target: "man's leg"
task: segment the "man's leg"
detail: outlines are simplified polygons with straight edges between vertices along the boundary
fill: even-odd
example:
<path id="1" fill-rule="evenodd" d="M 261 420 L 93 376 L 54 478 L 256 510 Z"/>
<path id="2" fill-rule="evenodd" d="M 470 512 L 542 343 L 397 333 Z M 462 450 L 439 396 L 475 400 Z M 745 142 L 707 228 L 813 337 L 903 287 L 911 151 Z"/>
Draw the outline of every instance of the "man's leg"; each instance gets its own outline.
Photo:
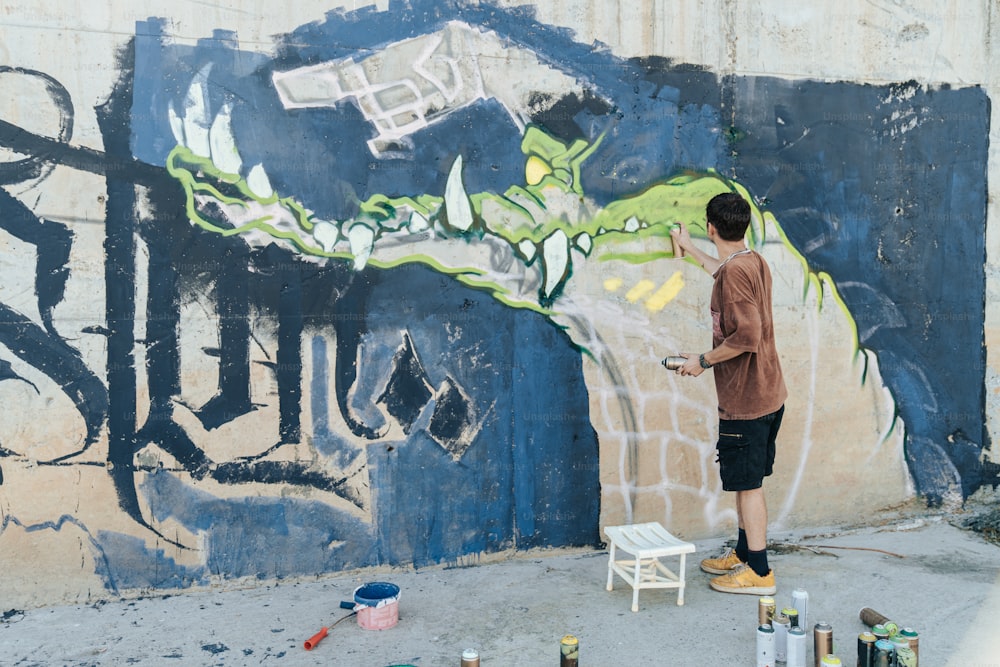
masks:
<path id="1" fill-rule="evenodd" d="M 774 577 L 767 560 L 767 514 L 766 499 L 762 487 L 763 479 L 772 473 L 775 448 L 775 440 L 784 409 L 758 420 L 738 421 L 720 420 L 720 435 L 718 445 L 720 472 L 724 490 L 736 492 L 736 504 L 741 540 L 745 539 L 747 568 L 737 568 L 710 581 L 711 588 L 724 592 L 763 595 L 773 595 L 776 591 Z"/>
<path id="2" fill-rule="evenodd" d="M 736 508 L 738 520 L 738 531 L 737 544 L 735 548 L 735 553 L 742 563 L 746 563 L 748 558 L 748 553 L 749 549 L 747 535 L 745 528 L 745 524 L 742 513 L 740 496 L 737 492 L 736 497 Z"/>
<path id="3" fill-rule="evenodd" d="M 747 532 L 748 549 L 755 551 L 766 549 L 767 510 L 765 497 L 762 487 L 749 490 L 736 492 L 736 499 L 739 527 Z"/>
<path id="4" fill-rule="evenodd" d="M 766 542 L 767 521 L 768 519 L 766 501 L 762 486 L 755 489 L 736 492 L 738 519 L 740 526 L 746 532 L 748 552 L 746 563 L 761 576 L 766 576 L 770 569 L 767 561 Z"/>
<path id="5" fill-rule="evenodd" d="M 735 549 L 727 549 L 720 557 L 708 558 L 701 560 L 701 570 L 713 574 L 725 574 L 748 562 L 748 544 L 740 506 L 740 497 L 737 493 L 736 498 L 738 525 L 738 535 Z"/>
<path id="6" fill-rule="evenodd" d="M 749 490 L 736 491 L 736 503 L 741 535 L 745 535 L 747 550 L 746 567 L 733 569 L 730 573 L 712 579 L 709 583 L 713 589 L 723 592 L 762 595 L 775 595 L 776 589 L 774 575 L 767 562 L 766 540 L 767 516 L 766 500 L 762 487 Z"/>

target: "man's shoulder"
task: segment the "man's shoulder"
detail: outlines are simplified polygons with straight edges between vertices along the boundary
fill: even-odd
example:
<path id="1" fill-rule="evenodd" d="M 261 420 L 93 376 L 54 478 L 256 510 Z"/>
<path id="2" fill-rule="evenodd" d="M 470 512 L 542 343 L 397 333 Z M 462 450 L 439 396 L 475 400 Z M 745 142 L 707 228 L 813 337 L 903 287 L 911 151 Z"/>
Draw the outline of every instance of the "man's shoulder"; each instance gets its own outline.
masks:
<path id="1" fill-rule="evenodd" d="M 762 255 L 753 249 L 751 252 L 741 255 L 735 257 L 721 269 L 729 275 L 739 275 L 753 277 L 757 275 L 762 268 L 765 271 L 769 272 L 768 264 Z"/>

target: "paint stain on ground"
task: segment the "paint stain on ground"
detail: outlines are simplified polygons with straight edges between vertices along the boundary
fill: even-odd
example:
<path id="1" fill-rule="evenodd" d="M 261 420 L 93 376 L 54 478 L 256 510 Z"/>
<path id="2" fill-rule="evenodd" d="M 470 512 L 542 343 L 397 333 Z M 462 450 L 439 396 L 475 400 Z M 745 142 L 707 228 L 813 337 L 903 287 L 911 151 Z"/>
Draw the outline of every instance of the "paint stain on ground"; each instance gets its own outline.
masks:
<path id="1" fill-rule="evenodd" d="M 974 516 L 965 522 L 965 527 L 980 534 L 988 541 L 994 544 L 1000 545 L 1000 509 L 996 509 Z"/>
<path id="2" fill-rule="evenodd" d="M 216 655 L 225 652 L 229 650 L 229 648 L 223 644 L 219 643 L 214 644 L 208 644 L 201 646 L 202 650 L 210 653 Z"/>
<path id="3" fill-rule="evenodd" d="M 24 616 L 24 611 L 16 609 L 10 609 L 10 610 L 3 612 L 0 618 L 4 623 L 8 623 L 17 621 L 21 620 Z"/>

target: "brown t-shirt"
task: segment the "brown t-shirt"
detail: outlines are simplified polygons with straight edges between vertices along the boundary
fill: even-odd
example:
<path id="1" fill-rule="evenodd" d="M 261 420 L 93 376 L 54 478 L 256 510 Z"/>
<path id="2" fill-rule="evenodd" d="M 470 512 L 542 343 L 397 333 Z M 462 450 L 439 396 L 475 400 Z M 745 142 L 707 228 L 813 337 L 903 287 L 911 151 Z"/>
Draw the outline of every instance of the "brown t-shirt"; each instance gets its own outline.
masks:
<path id="1" fill-rule="evenodd" d="M 713 320 L 713 349 L 722 345 L 745 353 L 714 366 L 720 418 L 732 420 L 754 419 L 777 411 L 788 396 L 775 343 L 772 310 L 772 281 L 767 263 L 755 251 L 734 256 L 717 271 L 711 298 L 711 308 Z"/>

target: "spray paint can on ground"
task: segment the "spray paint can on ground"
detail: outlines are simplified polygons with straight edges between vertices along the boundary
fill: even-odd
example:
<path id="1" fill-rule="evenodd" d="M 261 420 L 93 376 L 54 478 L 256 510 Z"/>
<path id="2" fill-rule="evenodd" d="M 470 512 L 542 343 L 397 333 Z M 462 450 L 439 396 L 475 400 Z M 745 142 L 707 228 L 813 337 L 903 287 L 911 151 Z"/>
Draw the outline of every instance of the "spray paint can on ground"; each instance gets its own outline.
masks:
<path id="1" fill-rule="evenodd" d="M 895 653 L 895 667 L 916 667 L 916 655 L 910 647 L 908 638 L 902 635 L 897 633 L 890 640 L 893 645 Z"/>
<path id="2" fill-rule="evenodd" d="M 832 653 L 833 647 L 833 631 L 832 626 L 825 622 L 819 622 L 814 627 L 813 633 L 814 643 L 814 667 L 820 667 L 822 658 L 827 655 Z"/>
<path id="3" fill-rule="evenodd" d="M 790 607 L 783 608 L 781 613 L 789 619 L 789 627 L 797 627 L 800 625 L 799 618 L 799 613 L 797 609 Z"/>
<path id="4" fill-rule="evenodd" d="M 802 588 L 796 588 L 792 594 L 792 607 L 798 610 L 799 613 L 798 626 L 804 629 L 809 627 L 808 620 L 808 606 L 809 596 L 807 591 Z"/>
<path id="5" fill-rule="evenodd" d="M 875 642 L 874 655 L 872 663 L 872 667 L 894 667 L 895 663 L 895 651 L 892 643 L 885 639 L 880 639 Z"/>
<path id="6" fill-rule="evenodd" d="M 820 664 L 821 667 L 841 667 L 842 661 L 834 654 L 827 654 L 822 657 Z"/>
<path id="7" fill-rule="evenodd" d="M 881 639 L 888 640 L 890 637 L 890 632 L 883 624 L 879 623 L 872 627 L 872 632 L 876 637 L 877 639 Z"/>
<path id="8" fill-rule="evenodd" d="M 918 667 L 917 657 L 914 651 L 906 645 L 896 645 L 895 664 L 894 662 L 895 667 Z"/>
<path id="9" fill-rule="evenodd" d="M 757 667 L 775 667 L 776 660 L 775 645 L 775 636 L 773 627 L 769 624 L 762 624 L 758 626 L 756 637 L 756 663 Z"/>
<path id="10" fill-rule="evenodd" d="M 772 623 L 775 633 L 776 657 L 777 662 L 786 662 L 787 658 L 787 634 L 790 627 L 789 618 L 782 613 L 775 616 Z"/>
<path id="11" fill-rule="evenodd" d="M 857 663 L 858 667 L 871 667 L 874 657 L 875 643 L 877 639 L 873 633 L 865 631 L 859 634 L 857 642 L 858 658 Z"/>
<path id="12" fill-rule="evenodd" d="M 890 619 L 882 614 L 868 607 L 864 607 L 859 612 L 859 618 L 864 624 L 870 627 L 880 624 L 884 624 L 890 621 Z"/>
<path id="13" fill-rule="evenodd" d="M 560 667 L 578 667 L 579 661 L 579 641 L 574 635 L 565 635 L 560 642 Z"/>
<path id="14" fill-rule="evenodd" d="M 915 665 L 919 660 L 919 636 L 916 630 L 910 627 L 904 627 L 899 634 L 901 636 L 907 638 L 909 647 L 914 653 Z"/>
<path id="15" fill-rule="evenodd" d="M 758 599 L 758 625 L 768 625 L 772 624 L 776 609 L 776 603 L 774 598 L 769 596 L 765 596 Z"/>
<path id="16" fill-rule="evenodd" d="M 466 648 L 462 653 L 462 667 L 479 667 L 479 652 L 471 648 Z"/>
<path id="17" fill-rule="evenodd" d="M 888 637 L 892 637 L 899 631 L 899 625 L 884 615 L 870 608 L 866 607 L 860 610 L 859 615 L 860 620 L 867 625 L 873 628 L 873 632 L 881 638 L 881 632 L 876 632 L 875 628 L 884 629 Z"/>
<path id="18" fill-rule="evenodd" d="M 806 631 L 799 626 L 790 627 L 787 634 L 786 661 L 787 667 L 806 667 L 807 651 Z"/>

